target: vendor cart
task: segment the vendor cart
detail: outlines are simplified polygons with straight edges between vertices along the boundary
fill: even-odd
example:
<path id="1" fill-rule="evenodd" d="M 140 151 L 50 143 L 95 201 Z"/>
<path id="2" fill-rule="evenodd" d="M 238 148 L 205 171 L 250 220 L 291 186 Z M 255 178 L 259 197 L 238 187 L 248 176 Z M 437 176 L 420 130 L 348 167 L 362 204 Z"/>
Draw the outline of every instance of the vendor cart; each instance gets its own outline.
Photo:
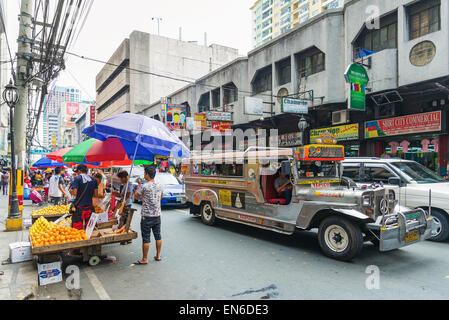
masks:
<path id="1" fill-rule="evenodd" d="M 101 260 L 101 253 L 102 245 L 114 244 L 115 243 L 129 244 L 132 240 L 137 238 L 138 236 L 137 232 L 131 230 L 130 226 L 133 214 L 131 213 L 128 217 L 124 234 L 115 234 L 113 231 L 113 227 L 117 225 L 119 221 L 115 220 L 100 224 L 97 224 L 90 239 L 86 240 L 71 242 L 36 247 L 32 247 L 33 263 L 36 268 L 38 263 L 48 263 L 52 260 L 62 260 L 62 256 L 63 252 L 71 250 L 80 250 L 84 262 L 88 262 L 89 266 L 96 266 Z"/>

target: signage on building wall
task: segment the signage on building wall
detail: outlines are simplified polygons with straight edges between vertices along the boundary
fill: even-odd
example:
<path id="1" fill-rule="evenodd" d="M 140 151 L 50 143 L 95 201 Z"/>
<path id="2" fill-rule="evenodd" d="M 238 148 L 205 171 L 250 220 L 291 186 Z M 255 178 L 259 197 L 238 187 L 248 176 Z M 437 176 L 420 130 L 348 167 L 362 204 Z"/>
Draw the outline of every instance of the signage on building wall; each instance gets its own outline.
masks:
<path id="1" fill-rule="evenodd" d="M 424 132 L 439 131 L 441 130 L 441 111 L 432 112 L 412 115 L 387 119 L 371 121 L 365 123 L 365 138 L 374 138 L 386 136 L 391 136 Z"/>
<path id="2" fill-rule="evenodd" d="M 208 111 L 206 114 L 207 120 L 212 121 L 227 121 L 231 122 L 232 120 L 232 114 L 229 112 L 218 112 Z"/>
<path id="3" fill-rule="evenodd" d="M 206 114 L 204 113 L 198 113 L 196 114 L 195 115 L 195 129 L 198 130 L 206 130 L 207 128 L 207 121 Z"/>
<path id="4" fill-rule="evenodd" d="M 263 116 L 263 110 L 264 112 L 263 104 L 263 100 L 261 99 L 249 97 L 245 97 L 245 113 L 246 115 L 250 115 Z"/>
<path id="5" fill-rule="evenodd" d="M 347 69 L 345 73 L 345 79 L 349 85 L 349 89 L 348 108 L 352 110 L 365 111 L 366 103 L 366 86 L 369 82 L 369 78 L 367 73 L 364 67 L 356 63 L 350 65 Z"/>
<path id="6" fill-rule="evenodd" d="M 77 103 L 68 102 L 66 105 L 66 114 L 69 116 L 73 116 L 79 114 L 79 104 Z"/>
<path id="7" fill-rule="evenodd" d="M 57 144 L 57 137 L 54 133 L 52 136 L 51 134 L 51 145 L 55 147 Z"/>
<path id="8" fill-rule="evenodd" d="M 310 139 L 311 143 L 316 143 L 320 136 L 326 132 L 328 132 L 334 136 L 335 140 L 340 141 L 357 140 L 359 137 L 359 124 L 352 124 L 348 125 L 345 125 L 333 127 L 319 129 L 315 129 L 310 131 Z"/>
<path id="9" fill-rule="evenodd" d="M 303 137 L 302 133 L 298 132 L 294 132 L 296 133 L 283 134 L 278 136 L 278 146 L 281 147 L 291 147 L 298 146 L 303 144 Z"/>
<path id="10" fill-rule="evenodd" d="M 427 65 L 432 62 L 436 54 L 436 47 L 434 43 L 430 41 L 424 41 L 417 44 L 411 49 L 410 54 L 410 61 L 412 65 L 417 66 L 423 66 Z"/>
<path id="11" fill-rule="evenodd" d="M 211 123 L 212 133 L 214 135 L 232 135 L 231 124 L 230 122 L 226 122 L 214 121 Z"/>
<path id="12" fill-rule="evenodd" d="M 96 123 L 96 107 L 93 105 L 91 105 L 90 108 L 90 125 L 92 125 Z"/>
<path id="13" fill-rule="evenodd" d="M 165 106 L 166 118 L 166 123 L 167 127 L 171 130 L 185 129 L 186 121 L 186 117 L 187 113 L 185 105 L 171 105 L 169 104 Z"/>
<path id="14" fill-rule="evenodd" d="M 308 110 L 311 103 L 311 101 L 305 100 L 294 99 L 286 98 L 282 98 L 281 105 L 281 112 L 286 113 L 304 114 L 308 114 Z"/>

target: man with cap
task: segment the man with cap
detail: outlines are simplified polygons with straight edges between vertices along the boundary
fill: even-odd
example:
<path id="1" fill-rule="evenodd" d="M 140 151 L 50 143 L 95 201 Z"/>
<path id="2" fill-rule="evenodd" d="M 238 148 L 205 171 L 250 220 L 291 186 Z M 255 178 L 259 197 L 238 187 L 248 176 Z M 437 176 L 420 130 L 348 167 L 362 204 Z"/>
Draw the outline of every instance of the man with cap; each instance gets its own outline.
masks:
<path id="1" fill-rule="evenodd" d="M 76 208 L 76 212 L 72 214 L 72 224 L 73 228 L 80 230 L 85 229 L 90 219 L 91 215 L 94 211 L 92 199 L 94 197 L 98 197 L 98 186 L 97 181 L 88 175 L 88 168 L 85 166 L 87 165 L 79 164 L 75 170 L 78 175 L 74 180 L 71 185 L 71 194 L 75 197 L 74 204 Z"/>

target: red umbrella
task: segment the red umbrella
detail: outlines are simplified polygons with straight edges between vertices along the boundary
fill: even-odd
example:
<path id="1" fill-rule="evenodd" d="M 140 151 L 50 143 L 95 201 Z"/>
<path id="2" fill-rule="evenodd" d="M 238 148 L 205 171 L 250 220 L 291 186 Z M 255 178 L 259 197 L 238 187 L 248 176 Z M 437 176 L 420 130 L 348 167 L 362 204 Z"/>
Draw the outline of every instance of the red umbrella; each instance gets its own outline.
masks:
<path id="1" fill-rule="evenodd" d="M 63 158 L 64 155 L 72 149 L 71 147 L 69 148 L 64 148 L 51 153 L 46 156 L 49 159 L 59 162 L 63 162 L 62 158 Z"/>

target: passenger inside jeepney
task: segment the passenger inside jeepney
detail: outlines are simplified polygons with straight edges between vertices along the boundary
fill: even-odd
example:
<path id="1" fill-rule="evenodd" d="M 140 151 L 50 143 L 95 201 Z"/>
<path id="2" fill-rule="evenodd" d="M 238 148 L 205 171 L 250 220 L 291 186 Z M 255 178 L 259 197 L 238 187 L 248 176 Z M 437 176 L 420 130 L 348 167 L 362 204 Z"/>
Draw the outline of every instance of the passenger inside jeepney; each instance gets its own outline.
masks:
<path id="1" fill-rule="evenodd" d="M 274 187 L 276 191 L 281 199 L 285 199 L 285 205 L 286 205 L 290 204 L 292 197 L 292 192 L 293 186 L 291 183 L 290 177 L 287 175 L 283 173 L 281 169 L 280 168 L 278 172 L 278 176 L 275 180 L 274 183 Z"/>

